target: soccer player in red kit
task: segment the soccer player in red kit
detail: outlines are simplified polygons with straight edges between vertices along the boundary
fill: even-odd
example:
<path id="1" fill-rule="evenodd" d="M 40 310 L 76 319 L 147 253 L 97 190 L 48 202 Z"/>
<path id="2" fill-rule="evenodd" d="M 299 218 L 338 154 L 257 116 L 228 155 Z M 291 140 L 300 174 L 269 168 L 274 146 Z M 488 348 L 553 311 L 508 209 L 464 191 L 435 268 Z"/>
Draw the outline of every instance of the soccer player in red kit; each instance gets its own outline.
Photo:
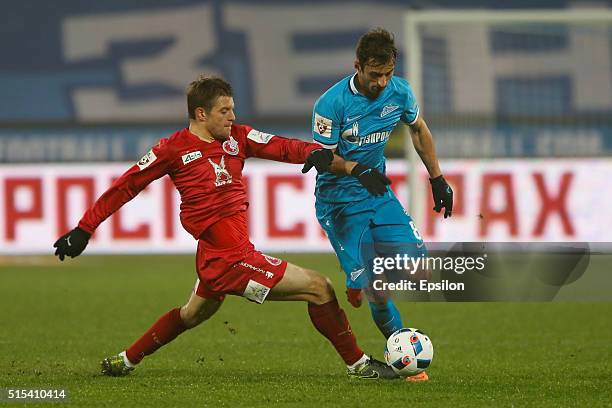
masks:
<path id="1" fill-rule="evenodd" d="M 141 337 L 123 352 L 102 361 L 102 374 L 114 376 L 126 375 L 145 357 L 171 341 L 184 331 L 198 325 L 212 316 L 221 306 L 226 294 L 242 296 L 259 304 L 268 300 L 295 300 L 307 302 L 310 319 L 317 330 L 330 341 L 347 366 L 349 376 L 360 378 L 398 378 L 387 365 L 365 355 L 358 345 L 345 314 L 338 304 L 330 281 L 318 273 L 263 254 L 255 249 L 248 236 L 246 218 L 247 201 L 242 171 L 246 157 L 255 157 L 291 163 L 305 163 L 305 169 L 315 166 L 318 171 L 326 171 L 334 156 L 319 145 L 260 132 L 248 126 L 235 124 L 234 103 L 230 84 L 220 78 L 200 77 L 189 85 L 187 92 L 189 126 L 160 141 L 140 161 L 125 172 L 86 212 L 76 228 L 59 238 L 54 246 L 60 259 L 78 256 L 85 248 L 91 235 L 101 223 L 153 181 L 168 174 L 181 196 L 180 219 L 183 226 L 198 242 L 196 260 L 198 278 L 193 293 L 185 306 L 171 310 L 164 315 Z"/>

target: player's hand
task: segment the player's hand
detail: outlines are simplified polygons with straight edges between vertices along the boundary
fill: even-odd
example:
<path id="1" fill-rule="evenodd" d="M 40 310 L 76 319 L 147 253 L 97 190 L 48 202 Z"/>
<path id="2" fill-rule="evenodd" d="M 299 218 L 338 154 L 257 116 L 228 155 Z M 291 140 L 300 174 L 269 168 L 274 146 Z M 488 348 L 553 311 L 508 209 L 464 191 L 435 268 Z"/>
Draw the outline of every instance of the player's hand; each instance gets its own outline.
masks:
<path id="1" fill-rule="evenodd" d="M 450 186 L 443 177 L 442 175 L 441 175 L 430 180 L 432 190 L 434 205 L 433 210 L 439 213 L 443 207 L 445 209 L 444 214 L 444 218 L 452 216 L 453 200 L 453 192 Z"/>
<path id="2" fill-rule="evenodd" d="M 362 185 L 374 196 L 379 196 L 385 194 L 387 191 L 387 186 L 391 184 L 391 180 L 377 170 L 360 164 L 359 163 L 351 170 L 351 175 L 357 178 Z"/>
<path id="3" fill-rule="evenodd" d="M 58 256 L 62 262 L 67 255 L 73 258 L 81 254 L 87 246 L 91 234 L 77 227 L 72 230 L 61 237 L 52 245 L 56 248 L 55 255 Z"/>
<path id="4" fill-rule="evenodd" d="M 301 171 L 302 173 L 306 173 L 314 166 L 319 174 L 328 171 L 334 156 L 332 150 L 322 148 L 313 151 L 309 154 L 307 158 Z"/>

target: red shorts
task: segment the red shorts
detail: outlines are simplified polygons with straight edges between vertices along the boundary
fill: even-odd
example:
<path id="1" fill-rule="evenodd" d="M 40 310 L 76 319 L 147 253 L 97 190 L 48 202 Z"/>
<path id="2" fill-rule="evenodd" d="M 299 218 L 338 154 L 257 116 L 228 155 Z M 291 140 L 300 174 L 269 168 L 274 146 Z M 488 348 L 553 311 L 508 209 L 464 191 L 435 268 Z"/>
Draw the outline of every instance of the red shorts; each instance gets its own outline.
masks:
<path id="1" fill-rule="evenodd" d="M 255 249 L 252 243 L 247 242 L 236 247 L 217 250 L 210 247 L 203 240 L 199 240 L 196 259 L 197 274 L 199 278 L 195 290 L 196 294 L 205 298 L 222 300 L 225 294 L 231 294 L 245 297 L 250 300 L 259 303 L 263 303 L 269 292 L 283 278 L 288 262 L 265 255 Z"/>

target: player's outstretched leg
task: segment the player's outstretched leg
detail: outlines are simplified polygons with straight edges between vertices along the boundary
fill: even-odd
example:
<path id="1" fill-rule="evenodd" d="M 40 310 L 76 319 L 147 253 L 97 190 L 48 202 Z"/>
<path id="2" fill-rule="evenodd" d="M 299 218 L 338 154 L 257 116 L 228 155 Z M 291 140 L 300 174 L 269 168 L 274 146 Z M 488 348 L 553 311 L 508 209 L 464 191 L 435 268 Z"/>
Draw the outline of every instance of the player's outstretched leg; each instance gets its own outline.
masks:
<path id="1" fill-rule="evenodd" d="M 390 295 L 387 291 L 376 290 L 371 286 L 366 286 L 364 291 L 368 300 L 372 318 L 379 330 L 387 340 L 395 331 L 396 331 L 404 327 L 401 318 L 400 313 Z"/>
<path id="2" fill-rule="evenodd" d="M 289 263 L 282 279 L 271 291 L 268 297 L 269 300 L 300 300 L 308 302 L 308 313 L 313 324 L 320 333 L 330 341 L 347 366 L 349 376 L 358 378 L 371 379 L 394 379 L 399 378 L 388 365 L 365 355 L 358 345 L 345 313 L 340 307 L 336 298 L 334 290 L 329 279 L 316 272 Z"/>
<path id="3" fill-rule="evenodd" d="M 378 328 L 385 338 L 389 338 L 394 332 L 404 327 L 401 318 L 399 311 L 393 301 L 394 300 L 388 300 L 385 302 L 368 302 L 373 320 Z"/>
<path id="4" fill-rule="evenodd" d="M 136 341 L 126 350 L 117 355 L 106 358 L 101 362 L 101 373 L 110 376 L 124 376 L 130 373 L 144 357 L 151 354 L 164 345 L 169 343 L 186 330 L 195 327 L 212 316 L 218 310 L 222 303 L 222 299 L 206 299 L 193 292 L 187 304 L 180 308 L 173 309 L 162 316 Z"/>

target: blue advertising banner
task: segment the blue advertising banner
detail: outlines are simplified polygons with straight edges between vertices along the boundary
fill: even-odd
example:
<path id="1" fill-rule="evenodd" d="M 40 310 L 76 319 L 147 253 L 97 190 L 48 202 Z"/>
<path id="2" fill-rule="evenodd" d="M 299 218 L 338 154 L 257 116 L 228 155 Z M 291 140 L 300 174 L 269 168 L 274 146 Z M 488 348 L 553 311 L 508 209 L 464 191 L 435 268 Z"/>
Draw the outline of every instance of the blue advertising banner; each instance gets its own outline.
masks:
<path id="1" fill-rule="evenodd" d="M 96 123 L 181 121 L 185 118 L 184 87 L 200 73 L 222 75 L 234 85 L 239 117 L 298 116 L 309 115 L 315 99 L 338 79 L 353 72 L 354 48 L 358 37 L 369 28 L 382 26 L 395 33 L 400 52 L 396 74 L 403 75 L 403 15 L 412 9 L 469 8 L 560 8 L 574 5 L 564 0 L 514 0 L 511 5 L 491 0 L 438 1 L 398 0 L 366 1 L 259 1 L 221 0 L 217 1 L 171 0 L 86 2 L 78 0 L 8 2 L 0 15 L 0 90 L 0 122 L 49 122 Z M 486 79 L 489 86 L 506 95 L 485 105 L 488 110 L 513 114 L 526 113 L 542 101 L 532 98 L 535 88 L 555 113 L 589 110 L 610 111 L 605 99 L 588 97 L 611 82 L 609 75 L 598 79 L 588 72 L 581 77 L 569 67 L 566 73 L 547 73 L 531 82 L 503 74 Z M 436 35 L 426 39 L 425 63 L 432 67 L 425 72 L 424 112 L 442 114 L 461 110 L 457 104 L 472 92 L 448 85 L 453 81 L 446 66 L 473 60 L 474 56 L 441 52 L 455 49 L 452 35 Z M 538 43 L 537 50 L 555 49 L 572 54 L 574 47 L 571 35 L 562 30 L 541 42 L 542 32 L 519 37 L 510 33 L 485 33 L 489 46 L 477 52 L 500 58 L 518 44 L 521 48 Z M 572 91 L 583 77 L 600 85 L 584 95 L 573 95 Z M 611 45 L 605 42 L 593 47 L 593 54 L 606 55 Z M 527 97 L 531 104 L 518 104 L 513 101 Z M 606 7 L 610 2 L 603 1 L 598 5 Z"/>

